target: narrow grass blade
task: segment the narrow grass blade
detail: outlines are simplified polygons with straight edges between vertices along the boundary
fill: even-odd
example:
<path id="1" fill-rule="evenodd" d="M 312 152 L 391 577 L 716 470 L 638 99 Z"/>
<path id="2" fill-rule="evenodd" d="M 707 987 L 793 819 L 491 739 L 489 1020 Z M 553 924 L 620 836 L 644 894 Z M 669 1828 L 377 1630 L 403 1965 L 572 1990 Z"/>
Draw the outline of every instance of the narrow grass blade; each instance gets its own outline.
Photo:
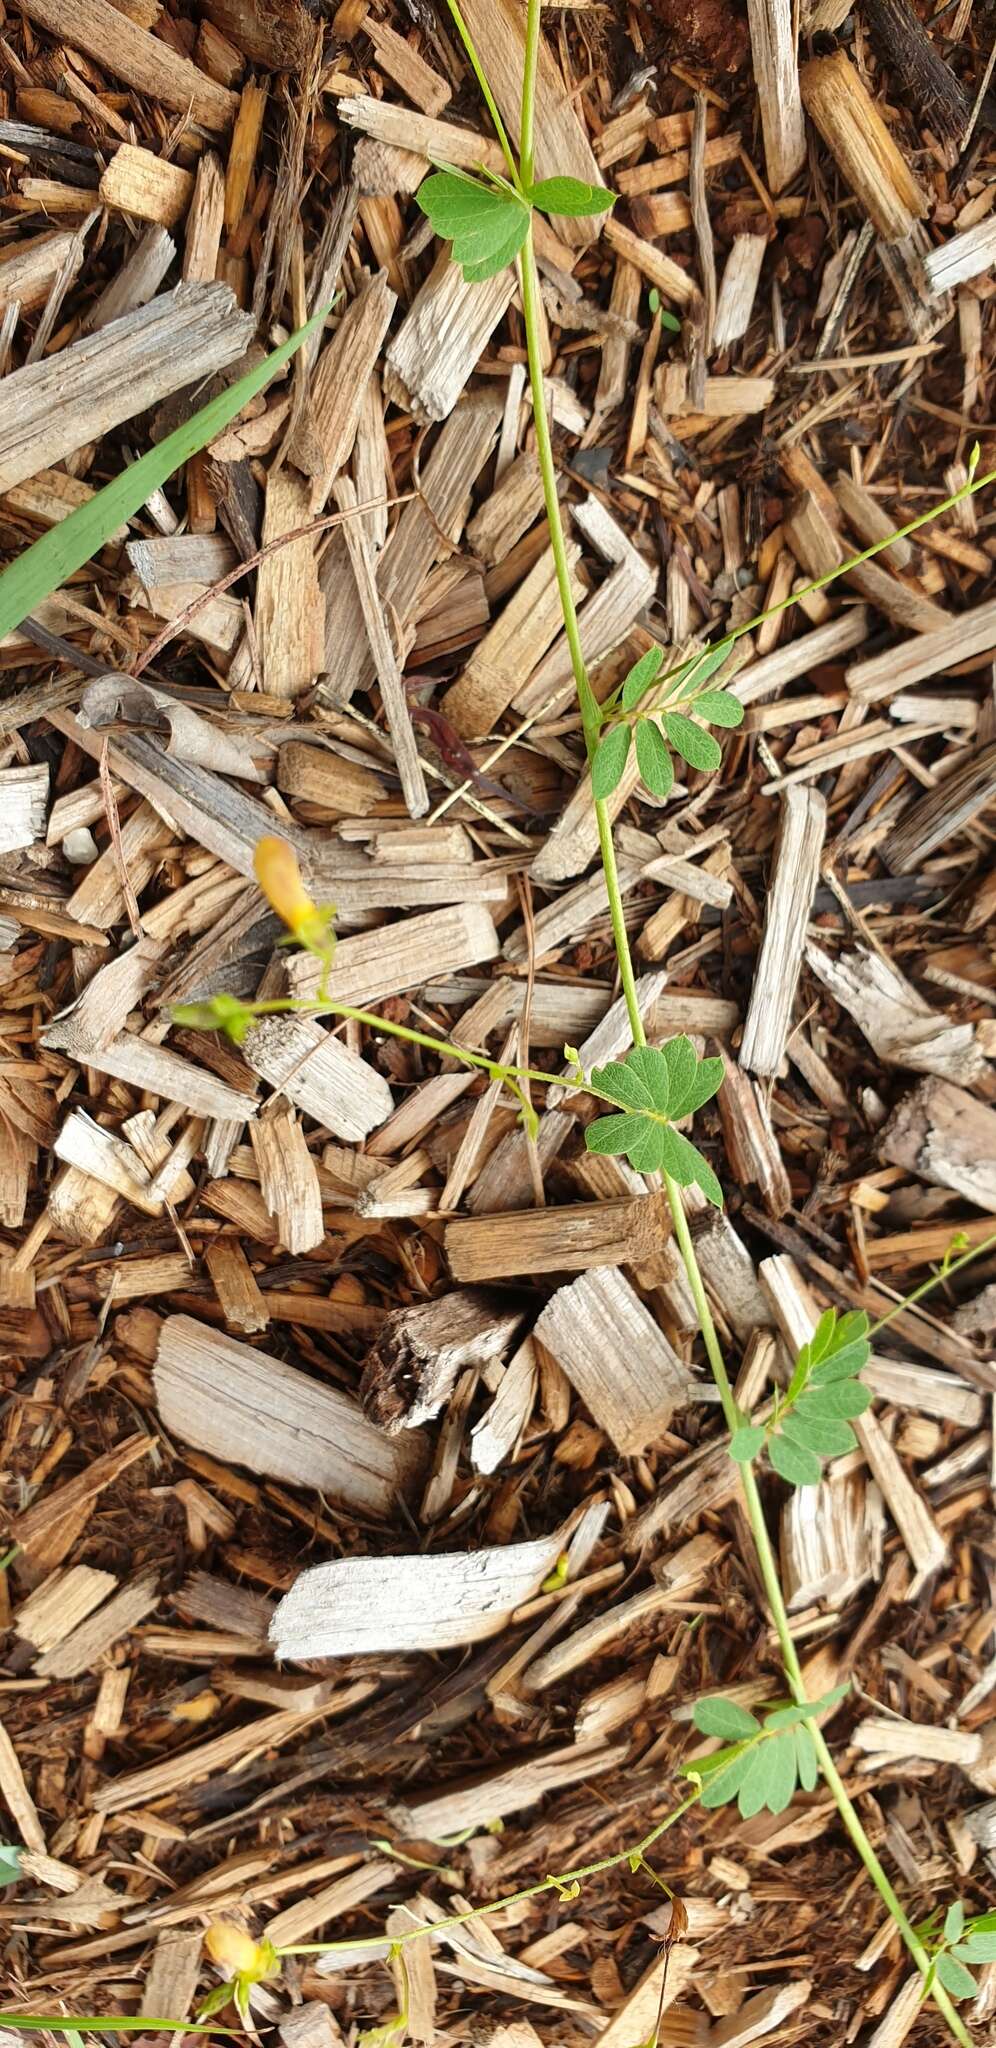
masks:
<path id="1" fill-rule="evenodd" d="M 326 307 L 264 359 L 103 488 L 93 498 L 44 535 L 0 574 L 0 640 L 17 627 L 39 604 L 96 554 L 120 525 L 136 513 L 149 496 L 188 460 L 214 438 L 271 379 L 327 316 Z"/>

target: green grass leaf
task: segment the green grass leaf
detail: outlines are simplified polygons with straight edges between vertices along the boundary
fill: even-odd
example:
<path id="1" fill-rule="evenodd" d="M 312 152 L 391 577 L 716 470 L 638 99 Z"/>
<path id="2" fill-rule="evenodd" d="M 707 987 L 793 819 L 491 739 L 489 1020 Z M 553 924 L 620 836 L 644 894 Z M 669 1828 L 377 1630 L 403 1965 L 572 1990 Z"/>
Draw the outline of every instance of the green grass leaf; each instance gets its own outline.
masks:
<path id="1" fill-rule="evenodd" d="M 591 768 L 592 791 L 597 800 L 603 801 L 612 795 L 622 776 L 629 753 L 632 729 L 625 723 L 611 727 L 596 749 Z"/>
<path id="2" fill-rule="evenodd" d="M 664 651 L 658 644 L 646 652 L 630 669 L 623 681 L 621 689 L 621 703 L 626 710 L 633 710 L 659 673 L 664 661 Z"/>
<path id="3" fill-rule="evenodd" d="M 730 729 L 741 726 L 744 718 L 744 707 L 736 697 L 726 690 L 704 691 L 694 698 L 695 713 L 711 724 Z"/>
<path id="4" fill-rule="evenodd" d="M 115 531 L 141 508 L 151 494 L 222 431 L 293 355 L 308 335 L 323 323 L 329 310 L 325 307 L 270 354 L 109 483 L 87 502 L 39 539 L 0 574 L 0 640 L 15 628 L 47 597 L 96 554 Z"/>
<path id="5" fill-rule="evenodd" d="M 636 756 L 643 781 L 651 793 L 662 799 L 668 798 L 674 784 L 674 766 L 669 750 L 658 725 L 653 720 L 640 720 L 635 729 Z"/>
<path id="6" fill-rule="evenodd" d="M 530 188 L 528 196 L 533 206 L 548 214 L 575 217 L 604 213 L 614 205 L 616 195 L 602 186 L 589 184 L 567 176 L 556 176 L 536 183 Z"/>
<path id="7" fill-rule="evenodd" d="M 713 736 L 679 711 L 667 711 L 663 717 L 664 730 L 673 748 L 688 765 L 704 772 L 711 772 L 720 766 L 722 758 L 721 749 Z"/>
<path id="8" fill-rule="evenodd" d="M 959 2000 L 974 1996 L 978 1989 L 977 1981 L 965 1965 L 948 1952 L 943 1952 L 936 1958 L 936 1974 L 939 1981 L 952 1997 Z"/>
<path id="9" fill-rule="evenodd" d="M 468 281 L 482 281 L 507 267 L 522 246 L 528 232 L 529 208 L 507 185 L 498 181 L 485 181 L 451 169 L 437 171 L 424 180 L 417 194 L 417 202 L 438 236 L 451 242 L 454 261 L 461 266 Z"/>
<path id="10" fill-rule="evenodd" d="M 761 1724 L 753 1714 L 733 1701 L 718 1696 L 695 1701 L 692 1718 L 695 1727 L 704 1734 L 717 1737 L 726 1742 L 736 1742 L 754 1737 L 761 1733 Z"/>
<path id="11" fill-rule="evenodd" d="M 777 1473 L 791 1486 L 798 1487 L 818 1484 L 823 1473 L 819 1455 L 793 1441 L 782 1432 L 771 1437 L 769 1444 L 769 1455 L 771 1463 Z"/>

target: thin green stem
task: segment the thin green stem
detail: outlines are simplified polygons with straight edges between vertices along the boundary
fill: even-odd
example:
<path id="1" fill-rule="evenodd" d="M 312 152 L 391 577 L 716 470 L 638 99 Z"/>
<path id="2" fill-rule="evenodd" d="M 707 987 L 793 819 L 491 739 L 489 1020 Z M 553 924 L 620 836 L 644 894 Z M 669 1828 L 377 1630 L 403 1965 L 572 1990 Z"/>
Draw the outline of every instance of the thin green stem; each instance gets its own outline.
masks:
<path id="1" fill-rule="evenodd" d="M 536 87 L 541 21 L 541 6 L 531 3 L 527 7 L 526 34 L 523 64 L 523 77 L 521 101 L 520 144 L 520 160 L 519 173 L 522 184 L 527 191 L 534 184 L 534 139 Z"/>
<path id="2" fill-rule="evenodd" d="M 663 1820 L 658 1823 L 636 1844 L 590 1863 L 560 1874 L 550 1875 L 532 1885 L 500 1899 L 436 1921 L 424 1923 L 401 1935 L 388 1938 L 393 1950 L 430 1934 L 434 1937 L 486 1915 L 491 1915 L 514 1907 L 550 1890 L 559 1890 L 643 1858 L 651 1847 L 695 1805 L 702 1794 L 697 1785 Z M 370 1949 L 370 1937 L 327 1943 L 296 1945 L 278 1948 L 277 1953 L 283 1955 L 339 1953 Z"/>
<path id="3" fill-rule="evenodd" d="M 957 1259 L 945 1265 L 898 1302 L 895 1307 L 871 1325 L 867 1333 L 869 1340 L 877 1335 L 907 1309 L 911 1307 L 960 1271 L 990 1250 L 996 1248 L 996 1232 L 975 1246 L 971 1246 Z"/>

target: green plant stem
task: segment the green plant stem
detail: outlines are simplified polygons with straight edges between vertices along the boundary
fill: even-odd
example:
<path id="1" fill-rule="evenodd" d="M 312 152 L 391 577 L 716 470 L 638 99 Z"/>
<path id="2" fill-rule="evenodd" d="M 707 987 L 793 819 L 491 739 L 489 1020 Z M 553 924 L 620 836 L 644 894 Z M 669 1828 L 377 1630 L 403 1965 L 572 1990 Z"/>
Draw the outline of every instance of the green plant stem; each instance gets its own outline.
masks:
<path id="1" fill-rule="evenodd" d="M 559 592 L 589 761 L 597 744 L 599 711 L 586 668 L 571 585 L 544 390 L 538 284 L 531 223 L 521 255 L 522 300 L 538 457 Z M 814 1742 L 823 1775 L 856 1851 L 919 1969 L 926 1976 L 931 1964 L 866 1834 L 820 1730 L 813 1725 Z M 749 1523 L 789 1686 L 797 1703 L 806 1703 L 807 1692 L 793 1639 L 755 1473 L 746 1465 L 740 1474 Z M 663 1175 L 676 1234 L 696 1308 L 707 1355 L 731 1435 L 741 1420 L 711 1312 L 677 1182 Z M 634 1046 L 646 1044 L 626 926 L 609 813 L 604 801 L 595 800 L 595 812 L 614 943 Z M 541 0 L 528 0 L 521 128 L 523 184 L 532 183 L 532 140 Z M 934 1982 L 932 1994 L 962 2048 L 972 2047 L 948 1995 Z M 855 559 L 860 562 L 879 550 L 874 546 Z M 810 588 L 818 589 L 832 577 L 818 579 Z M 923 518 L 911 522 L 907 532 L 926 522 Z"/>
<path id="2" fill-rule="evenodd" d="M 447 0 L 448 8 L 484 99 L 507 164 L 512 181 L 518 189 L 519 179 L 518 167 L 514 153 L 483 66 L 457 0 Z"/>
<path id="3" fill-rule="evenodd" d="M 696 1804 L 702 1794 L 698 1786 L 659 1822 L 634 1846 L 560 1874 L 549 1875 L 532 1885 L 502 1898 L 437 1921 L 421 1924 L 406 1933 L 389 1939 L 391 1948 L 398 1948 L 430 1934 L 435 1936 L 484 1916 L 514 1907 L 550 1890 L 559 1890 L 630 1863 L 635 1865 L 660 1838 Z M 337 1942 L 299 1945 L 278 1948 L 277 1954 L 285 1955 L 338 1953 L 370 1949 L 370 1937 L 361 1937 Z"/>

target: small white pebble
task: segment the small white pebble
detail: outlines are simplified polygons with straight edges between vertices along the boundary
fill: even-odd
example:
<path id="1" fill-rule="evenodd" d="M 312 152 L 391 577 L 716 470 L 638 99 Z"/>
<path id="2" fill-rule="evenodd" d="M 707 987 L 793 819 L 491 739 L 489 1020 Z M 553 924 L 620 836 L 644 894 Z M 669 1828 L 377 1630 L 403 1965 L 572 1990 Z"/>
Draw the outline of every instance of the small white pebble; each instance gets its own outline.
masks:
<path id="1" fill-rule="evenodd" d="M 86 826 L 71 830 L 62 841 L 62 852 L 67 861 L 74 865 L 89 866 L 98 858 L 99 850 L 92 833 Z"/>

